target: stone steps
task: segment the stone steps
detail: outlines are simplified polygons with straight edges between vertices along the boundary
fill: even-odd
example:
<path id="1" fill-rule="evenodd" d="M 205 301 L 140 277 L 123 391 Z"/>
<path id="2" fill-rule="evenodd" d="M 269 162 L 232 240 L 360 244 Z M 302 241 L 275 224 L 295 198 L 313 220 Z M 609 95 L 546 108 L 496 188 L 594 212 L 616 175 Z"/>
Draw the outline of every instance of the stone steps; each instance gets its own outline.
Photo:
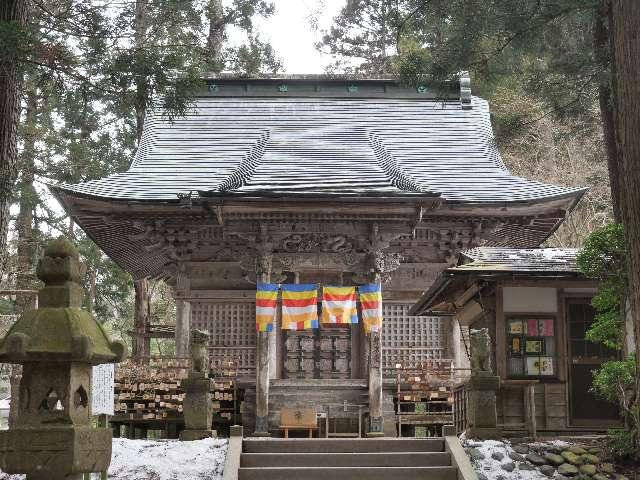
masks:
<path id="1" fill-rule="evenodd" d="M 392 454 L 386 453 L 368 453 L 243 453 L 241 457 L 241 467 L 296 467 L 315 466 L 338 467 L 422 467 L 440 466 L 446 466 L 450 464 L 450 457 L 448 453 L 440 452 L 396 452 Z"/>
<path id="2" fill-rule="evenodd" d="M 274 468 L 270 467 L 250 468 L 240 468 L 238 480 L 329 480 L 410 480 L 457 480 L 457 472 L 454 467 L 447 467 L 318 467 Z"/>
<path id="3" fill-rule="evenodd" d="M 380 439 L 244 439 L 238 472 L 238 480 L 302 479 L 307 480 L 389 480 L 393 479 L 412 480 L 457 480 L 457 469 L 451 465 L 451 458 L 444 448 L 443 438 L 423 439 L 412 439 L 378 438 Z"/>
<path id="4" fill-rule="evenodd" d="M 250 453 L 371 453 L 378 452 L 382 453 L 405 452 L 444 452 L 444 440 L 440 438 L 417 439 L 405 438 L 346 439 L 273 439 L 264 439 L 266 440 L 245 439 L 243 443 L 243 452 Z"/>

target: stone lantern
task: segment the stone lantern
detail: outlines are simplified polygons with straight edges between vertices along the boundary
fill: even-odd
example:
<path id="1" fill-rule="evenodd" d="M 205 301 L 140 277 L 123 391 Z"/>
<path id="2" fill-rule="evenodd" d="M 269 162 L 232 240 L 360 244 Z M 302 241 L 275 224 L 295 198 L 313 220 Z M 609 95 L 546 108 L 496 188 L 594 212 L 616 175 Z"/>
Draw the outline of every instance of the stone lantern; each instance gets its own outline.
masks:
<path id="1" fill-rule="evenodd" d="M 24 365 L 19 390 L 18 409 L 14 426 L 10 430 L 0 432 L 0 466 L 6 473 L 26 473 L 29 480 L 81 480 L 83 472 L 107 471 L 111 457 L 112 431 L 107 428 L 93 428 L 90 424 L 91 377 L 93 365 L 120 362 L 126 354 L 126 347 L 122 342 L 109 340 L 103 329 L 88 312 L 81 308 L 83 295 L 79 282 L 84 272 L 77 250 L 69 240 L 59 238 L 48 245 L 38 265 L 37 275 L 45 284 L 38 294 L 38 309 L 25 312 L 11 328 L 0 344 L 0 362 Z"/>
<path id="2" fill-rule="evenodd" d="M 209 365 L 208 344 L 209 336 L 206 331 L 192 330 L 190 337 L 190 345 L 191 367 L 188 378 L 181 381 L 181 385 L 185 393 L 183 405 L 183 412 L 185 423 L 185 428 L 180 435 L 180 439 L 184 441 L 198 440 L 216 436 L 216 431 L 211 429 L 212 419 L 212 407 L 210 391 L 211 381 L 208 376 L 209 372 Z"/>

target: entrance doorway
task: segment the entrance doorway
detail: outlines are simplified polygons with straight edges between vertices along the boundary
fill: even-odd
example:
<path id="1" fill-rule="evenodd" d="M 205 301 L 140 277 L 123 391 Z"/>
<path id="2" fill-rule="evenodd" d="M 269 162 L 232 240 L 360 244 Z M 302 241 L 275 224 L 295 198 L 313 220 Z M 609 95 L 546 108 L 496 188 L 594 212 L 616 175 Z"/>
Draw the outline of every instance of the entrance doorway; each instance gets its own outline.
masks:
<path id="1" fill-rule="evenodd" d="M 569 300 L 567 306 L 569 341 L 569 370 L 570 408 L 571 424 L 575 426 L 588 426 L 604 424 L 610 425 L 620 418 L 617 405 L 601 399 L 591 392 L 592 382 L 592 372 L 604 362 L 616 358 L 616 352 L 605 347 L 601 344 L 589 341 L 585 337 L 595 318 L 595 311 L 587 299 Z"/>
<path id="2" fill-rule="evenodd" d="M 352 325 L 321 325 L 319 329 L 298 331 L 284 330 L 284 378 L 307 378 L 328 379 L 332 378 L 345 379 L 351 378 L 351 349 Z"/>

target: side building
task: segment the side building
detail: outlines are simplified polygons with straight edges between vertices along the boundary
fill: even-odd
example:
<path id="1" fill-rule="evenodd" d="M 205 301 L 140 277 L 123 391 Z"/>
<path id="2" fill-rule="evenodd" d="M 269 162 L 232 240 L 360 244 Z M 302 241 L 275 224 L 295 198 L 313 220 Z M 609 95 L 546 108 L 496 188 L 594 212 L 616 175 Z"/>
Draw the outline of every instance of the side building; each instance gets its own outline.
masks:
<path id="1" fill-rule="evenodd" d="M 502 431 L 508 434 L 539 433 L 555 434 L 603 432 L 620 422 L 617 406 L 597 397 L 591 390 L 592 372 L 604 362 L 618 357 L 618 353 L 586 338 L 586 333 L 594 321 L 595 312 L 590 302 L 597 290 L 597 281 L 584 277 L 577 265 L 577 249 L 525 249 L 481 247 L 462 252 L 457 265 L 446 269 L 409 312 L 420 315 L 439 315 L 446 319 L 447 329 L 461 339 L 465 337 L 455 332 L 486 328 L 491 339 L 494 371 L 500 378 L 500 388 L 497 394 L 497 422 Z M 462 385 L 458 390 L 456 421 L 459 431 L 466 430 L 464 389 Z M 465 340 L 455 342 L 453 355 L 460 363 L 466 359 Z"/>
<path id="2" fill-rule="evenodd" d="M 187 114 L 171 121 L 160 111 L 148 113 L 141 143 L 128 171 L 81 184 L 52 186 L 52 190 L 67 212 L 106 253 L 135 278 L 165 278 L 174 287 L 177 309 L 175 337 L 178 356 L 186 355 L 190 328 L 208 329 L 213 359 L 235 358 L 245 390 L 244 424 L 249 432 L 255 427 L 262 432 L 277 425 L 277 415 L 282 407 L 299 401 L 323 411 L 326 404 L 367 404 L 383 411 L 385 433 L 394 432 L 392 393 L 383 382 L 370 381 L 377 375 L 392 379 L 396 363 L 412 367 L 429 360 L 452 358 L 449 339 L 441 318 L 409 315 L 409 309 L 442 271 L 454 263 L 459 252 L 481 245 L 535 248 L 555 230 L 585 191 L 535 182 L 511 175 L 503 164 L 493 138 L 487 102 L 471 95 L 468 76 L 444 85 L 407 87 L 393 79 L 305 76 L 243 79 L 225 75 L 206 78 L 206 87 Z M 384 332 L 375 340 L 366 339 L 360 325 L 304 331 L 280 330 L 257 335 L 255 325 L 255 282 L 265 280 L 284 283 L 314 283 L 322 285 L 356 285 L 372 281 L 383 282 Z M 148 352 L 149 337 L 167 334 L 151 325 L 136 326 L 138 356 Z M 370 400 L 384 388 L 381 407 Z"/>

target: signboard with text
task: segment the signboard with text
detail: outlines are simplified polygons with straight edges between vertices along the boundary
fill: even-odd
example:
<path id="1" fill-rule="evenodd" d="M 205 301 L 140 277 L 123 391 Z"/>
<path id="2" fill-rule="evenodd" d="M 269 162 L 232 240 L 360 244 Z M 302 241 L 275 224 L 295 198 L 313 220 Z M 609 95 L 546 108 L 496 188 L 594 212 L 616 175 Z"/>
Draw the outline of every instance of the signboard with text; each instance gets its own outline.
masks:
<path id="1" fill-rule="evenodd" d="M 114 415 L 114 380 L 115 364 L 102 364 L 93 367 L 92 378 L 92 392 L 91 415 Z"/>

